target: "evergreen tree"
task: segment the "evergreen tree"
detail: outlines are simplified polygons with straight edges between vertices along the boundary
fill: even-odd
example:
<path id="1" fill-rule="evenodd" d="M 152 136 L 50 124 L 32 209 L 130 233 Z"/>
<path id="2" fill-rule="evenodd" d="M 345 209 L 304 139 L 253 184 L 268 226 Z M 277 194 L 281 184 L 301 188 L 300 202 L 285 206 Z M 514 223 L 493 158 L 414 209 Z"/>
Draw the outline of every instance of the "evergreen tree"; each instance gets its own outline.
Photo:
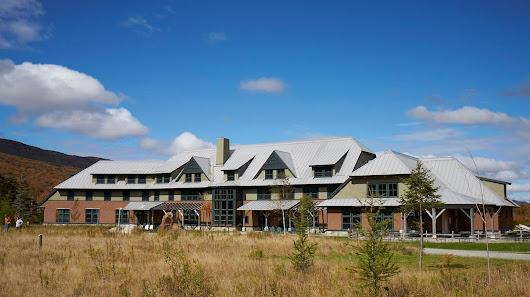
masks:
<path id="1" fill-rule="evenodd" d="M 423 214 L 426 209 L 430 209 L 438 207 L 442 204 L 439 199 L 441 197 L 437 192 L 440 187 L 434 187 L 434 179 L 430 177 L 429 173 L 430 171 L 424 168 L 420 160 L 418 160 L 416 168 L 412 170 L 411 175 L 407 178 L 401 180 L 408 187 L 400 199 L 400 202 L 402 206 L 402 210 L 405 214 L 411 211 L 419 211 L 420 227 L 420 246 L 419 269 L 422 270 L 423 246 L 423 232 L 424 228 L 423 223 Z"/>
<path id="2" fill-rule="evenodd" d="M 294 254 L 292 254 L 290 258 L 295 269 L 299 271 L 307 271 L 313 264 L 313 260 L 318 244 L 309 242 L 307 231 L 309 225 L 310 213 L 314 211 L 314 204 L 311 196 L 307 195 L 303 195 L 300 200 L 297 212 L 294 219 L 295 229 L 298 236 L 298 239 L 294 241 L 293 246 L 295 250 Z"/>
<path id="3" fill-rule="evenodd" d="M 366 201 L 369 204 L 365 207 L 365 211 L 369 228 L 364 230 L 359 226 L 359 234 L 365 238 L 361 241 L 359 249 L 355 253 L 358 260 L 357 264 L 351 269 L 358 274 L 361 287 L 367 288 L 369 296 L 379 296 L 382 283 L 388 280 L 389 278 L 397 273 L 399 269 L 395 263 L 389 243 L 384 241 L 384 237 L 389 233 L 388 226 L 391 220 L 389 219 L 383 221 L 380 218 L 383 207 L 377 206 L 374 204 L 383 205 L 383 199 L 376 200 L 372 197 Z"/>

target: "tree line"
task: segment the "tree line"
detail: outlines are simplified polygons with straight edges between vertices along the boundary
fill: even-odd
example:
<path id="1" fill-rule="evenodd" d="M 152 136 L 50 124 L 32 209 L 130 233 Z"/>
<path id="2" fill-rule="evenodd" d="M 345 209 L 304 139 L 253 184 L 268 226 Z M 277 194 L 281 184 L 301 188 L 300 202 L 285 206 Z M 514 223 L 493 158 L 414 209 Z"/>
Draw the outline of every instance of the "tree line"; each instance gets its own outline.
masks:
<path id="1" fill-rule="evenodd" d="M 22 218 L 27 223 L 42 223 L 43 219 L 43 210 L 39 208 L 33 195 L 26 178 L 25 174 L 21 173 L 18 177 L 0 174 L 0 214 L 10 216 L 11 218 L 18 217 Z"/>

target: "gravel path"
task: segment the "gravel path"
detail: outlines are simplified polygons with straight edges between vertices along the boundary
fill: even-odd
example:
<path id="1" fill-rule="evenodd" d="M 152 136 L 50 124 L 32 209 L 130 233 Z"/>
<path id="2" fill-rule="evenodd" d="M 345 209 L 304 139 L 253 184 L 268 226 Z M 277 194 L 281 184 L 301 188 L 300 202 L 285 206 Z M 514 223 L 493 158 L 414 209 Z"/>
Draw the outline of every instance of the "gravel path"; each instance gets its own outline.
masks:
<path id="1" fill-rule="evenodd" d="M 467 257 L 472 257 L 487 258 L 487 251 L 464 250 L 444 249 L 424 248 L 424 252 L 427 254 L 434 254 L 439 255 L 448 254 L 452 254 L 456 256 Z M 490 258 L 504 259 L 519 260 L 530 260 L 530 254 L 515 253 L 509 252 L 494 252 L 490 251 Z"/>

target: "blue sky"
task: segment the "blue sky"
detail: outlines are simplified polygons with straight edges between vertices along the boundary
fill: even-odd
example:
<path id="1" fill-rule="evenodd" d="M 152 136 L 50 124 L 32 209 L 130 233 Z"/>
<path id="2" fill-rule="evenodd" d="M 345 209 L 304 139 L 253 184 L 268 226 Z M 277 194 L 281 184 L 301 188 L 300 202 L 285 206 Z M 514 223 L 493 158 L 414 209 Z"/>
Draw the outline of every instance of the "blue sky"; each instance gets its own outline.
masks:
<path id="1" fill-rule="evenodd" d="M 70 154 L 93 155 L 114 159 L 163 159 L 180 150 L 207 147 L 223 135 L 236 145 L 351 135 L 377 153 L 391 149 L 417 156 L 454 156 L 470 167 L 469 150 L 473 155 L 482 175 L 512 182 L 510 197 L 530 201 L 530 20 L 530 4 L 526 1 L 382 1 L 358 2 L 352 1 L 62 1 L 6 0 L 0 2 L 0 137 Z"/>

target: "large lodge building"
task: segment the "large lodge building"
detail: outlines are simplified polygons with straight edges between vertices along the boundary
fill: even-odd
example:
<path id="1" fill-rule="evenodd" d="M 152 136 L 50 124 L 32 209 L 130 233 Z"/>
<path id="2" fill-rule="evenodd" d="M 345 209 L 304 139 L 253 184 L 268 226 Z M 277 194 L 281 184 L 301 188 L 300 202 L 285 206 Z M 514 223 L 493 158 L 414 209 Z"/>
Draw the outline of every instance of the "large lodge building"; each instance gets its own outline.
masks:
<path id="1" fill-rule="evenodd" d="M 417 214 L 400 212 L 399 198 L 407 187 L 401 182 L 416 166 L 418 159 L 401 153 L 389 151 L 378 157 L 354 138 L 342 138 L 250 145 L 230 146 L 228 138 L 219 138 L 216 148 L 180 152 L 166 161 L 99 161 L 55 187 L 55 191 L 40 205 L 45 208 L 44 223 L 69 224 L 126 224 L 159 225 L 165 212 L 172 211 L 184 227 L 191 228 L 199 225 L 229 229 L 237 227 L 255 230 L 283 226 L 277 209 L 283 209 L 289 222 L 301 196 L 305 194 L 312 196 L 319 211 L 314 216 L 314 225 L 324 231 L 343 231 L 367 224 L 362 205 L 372 192 L 381 197 L 384 207 L 380 219 L 390 219 L 392 231 L 409 231 Z M 445 234 L 483 230 L 504 230 L 512 227 L 513 221 L 512 209 L 518 206 L 506 196 L 506 183 L 477 176 L 453 157 L 438 158 L 421 158 L 422 165 L 429 170 L 444 204 L 439 208 L 426 211 L 425 217 L 427 232 Z M 282 182 L 277 178 L 282 172 L 295 191 L 287 200 L 279 200 L 271 191 L 271 186 Z M 481 213 L 483 203 L 487 213 Z"/>

